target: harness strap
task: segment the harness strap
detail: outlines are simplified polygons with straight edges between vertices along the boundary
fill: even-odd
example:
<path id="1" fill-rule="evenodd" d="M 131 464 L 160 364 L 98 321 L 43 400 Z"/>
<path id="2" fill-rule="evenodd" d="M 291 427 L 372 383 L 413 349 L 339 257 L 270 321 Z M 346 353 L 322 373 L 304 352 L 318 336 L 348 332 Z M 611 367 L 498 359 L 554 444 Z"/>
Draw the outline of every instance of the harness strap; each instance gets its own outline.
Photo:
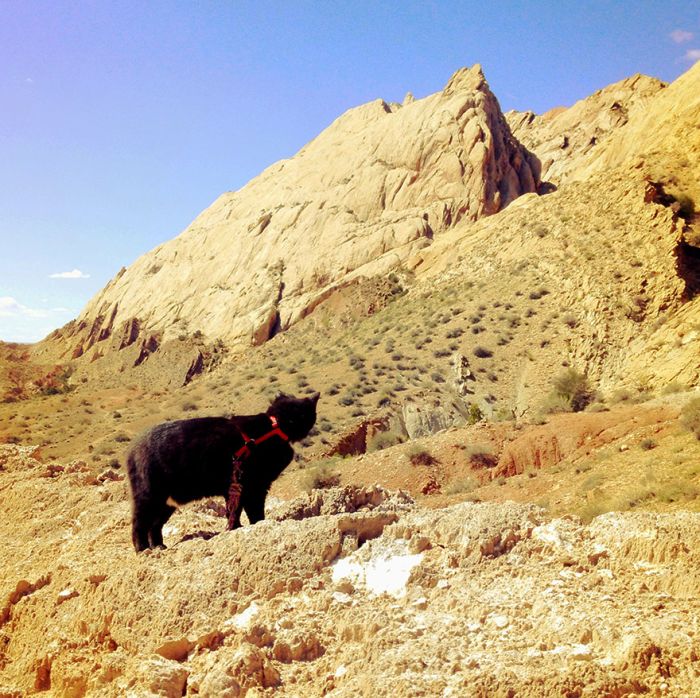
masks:
<path id="1" fill-rule="evenodd" d="M 278 420 L 273 416 L 269 416 L 272 429 L 256 439 L 250 439 L 243 430 L 238 428 L 244 442 L 243 446 L 236 451 L 234 455 L 234 459 L 238 460 L 249 457 L 251 452 L 251 447 L 259 444 L 275 436 L 279 437 L 285 441 L 289 441 L 289 437 L 283 432 L 278 423 Z"/>

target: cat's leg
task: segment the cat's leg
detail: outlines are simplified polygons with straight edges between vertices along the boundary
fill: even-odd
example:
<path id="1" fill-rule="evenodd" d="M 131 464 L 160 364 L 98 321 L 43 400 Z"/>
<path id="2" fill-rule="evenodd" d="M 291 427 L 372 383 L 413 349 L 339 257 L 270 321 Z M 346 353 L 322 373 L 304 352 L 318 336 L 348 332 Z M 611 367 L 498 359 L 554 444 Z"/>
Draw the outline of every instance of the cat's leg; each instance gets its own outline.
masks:
<path id="1" fill-rule="evenodd" d="M 162 528 L 172 515 L 176 509 L 176 508 L 167 504 L 162 504 L 153 517 L 153 521 L 149 530 L 149 535 L 151 547 L 156 548 L 156 547 L 165 548 L 162 536 Z"/>
<path id="2" fill-rule="evenodd" d="M 136 552 L 141 552 L 150 548 L 149 535 L 152 524 L 152 509 L 150 505 L 147 501 L 134 501 L 132 511 L 132 540 Z"/>
<path id="3" fill-rule="evenodd" d="M 265 517 L 265 503 L 267 492 L 261 492 L 245 493 L 243 497 L 243 507 L 251 525 L 263 520 Z"/>

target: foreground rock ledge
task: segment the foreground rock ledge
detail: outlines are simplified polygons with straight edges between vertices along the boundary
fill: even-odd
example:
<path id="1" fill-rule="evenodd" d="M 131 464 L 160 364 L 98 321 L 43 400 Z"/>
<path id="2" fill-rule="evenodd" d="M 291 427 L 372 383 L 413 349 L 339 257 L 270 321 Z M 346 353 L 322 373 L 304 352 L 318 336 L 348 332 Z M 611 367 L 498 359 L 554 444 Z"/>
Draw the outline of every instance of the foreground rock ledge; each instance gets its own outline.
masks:
<path id="1" fill-rule="evenodd" d="M 699 695 L 698 514 L 606 514 L 587 526 L 572 518 L 549 520 L 541 509 L 528 505 L 463 503 L 437 511 L 416 507 L 407 496 L 376 488 L 336 489 L 279 507 L 270 514 L 282 517 L 226 534 L 217 502 L 202 502 L 177 513 L 166 533 L 169 550 L 136 556 L 129 545 L 128 506 L 124 481 L 94 479 L 77 463 L 51 467 L 34 460 L 31 449 L 4 446 L 0 458 L 0 532 L 4 544 L 0 550 L 0 696 L 21 696 L 39 691 L 58 696 L 190 695 L 497 696 Z"/>

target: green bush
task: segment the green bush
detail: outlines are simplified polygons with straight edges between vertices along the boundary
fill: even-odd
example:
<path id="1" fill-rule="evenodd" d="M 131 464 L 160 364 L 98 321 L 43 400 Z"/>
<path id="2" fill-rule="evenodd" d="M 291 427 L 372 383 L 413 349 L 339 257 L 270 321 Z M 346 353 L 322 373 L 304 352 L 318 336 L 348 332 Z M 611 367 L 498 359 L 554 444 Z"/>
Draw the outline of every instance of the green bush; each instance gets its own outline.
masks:
<path id="1" fill-rule="evenodd" d="M 488 445 L 482 444 L 471 444 L 466 447 L 466 454 L 472 464 L 478 467 L 492 468 L 496 466 L 498 462 L 498 458 L 493 452 L 492 448 Z"/>
<path id="2" fill-rule="evenodd" d="M 468 476 L 454 480 L 450 483 L 444 492 L 448 495 L 462 494 L 469 493 L 477 487 L 477 483 L 473 477 Z"/>
<path id="3" fill-rule="evenodd" d="M 593 399 L 593 393 L 588 383 L 586 376 L 572 368 L 569 368 L 554 378 L 553 383 L 554 393 L 568 403 L 570 409 L 575 412 L 582 411 Z"/>
<path id="4" fill-rule="evenodd" d="M 375 433 L 367 442 L 367 451 L 373 451 L 382 450 L 396 445 L 404 441 L 404 436 L 396 431 L 390 430 Z"/>
<path id="5" fill-rule="evenodd" d="M 483 420 L 484 419 L 484 415 L 480 407 L 475 403 L 470 403 L 468 411 L 468 415 L 467 422 L 469 425 L 473 425 Z"/>
<path id="6" fill-rule="evenodd" d="M 700 439 L 700 398 L 695 398 L 686 404 L 681 411 L 681 421 L 682 425 L 694 434 L 699 441 Z"/>
<path id="7" fill-rule="evenodd" d="M 687 220 L 692 217 L 695 211 L 695 203 L 691 196 L 685 194 L 681 194 L 677 199 L 679 206 L 678 215 Z"/>
<path id="8" fill-rule="evenodd" d="M 407 454 L 410 460 L 413 465 L 424 465 L 429 466 L 437 463 L 437 459 L 426 449 L 416 445 L 415 445 L 408 449 Z"/>
<path id="9" fill-rule="evenodd" d="M 337 464 L 338 458 L 332 458 L 327 460 L 319 462 L 313 466 L 305 470 L 299 484 L 304 491 L 310 492 L 314 489 L 325 489 L 340 485 L 340 475 L 337 469 Z"/>

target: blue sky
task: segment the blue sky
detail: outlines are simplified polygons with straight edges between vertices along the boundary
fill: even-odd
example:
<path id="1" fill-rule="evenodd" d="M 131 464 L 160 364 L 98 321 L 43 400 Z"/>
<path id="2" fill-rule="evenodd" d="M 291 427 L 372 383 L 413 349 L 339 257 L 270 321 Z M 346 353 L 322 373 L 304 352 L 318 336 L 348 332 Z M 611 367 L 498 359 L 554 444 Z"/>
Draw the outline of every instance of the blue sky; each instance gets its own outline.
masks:
<path id="1" fill-rule="evenodd" d="M 419 98 L 440 90 L 457 68 L 479 62 L 503 108 L 543 110 L 569 104 L 637 71 L 672 81 L 700 57 L 700 5 L 695 1 L 482 2 L 244 1 L 240 2 L 0 0 L 0 340 L 33 342 L 77 315 L 88 300 L 124 265 L 181 231 L 222 192 L 239 188 L 273 161 L 292 155 L 346 109 L 378 97 L 399 102 L 409 89 Z"/>

